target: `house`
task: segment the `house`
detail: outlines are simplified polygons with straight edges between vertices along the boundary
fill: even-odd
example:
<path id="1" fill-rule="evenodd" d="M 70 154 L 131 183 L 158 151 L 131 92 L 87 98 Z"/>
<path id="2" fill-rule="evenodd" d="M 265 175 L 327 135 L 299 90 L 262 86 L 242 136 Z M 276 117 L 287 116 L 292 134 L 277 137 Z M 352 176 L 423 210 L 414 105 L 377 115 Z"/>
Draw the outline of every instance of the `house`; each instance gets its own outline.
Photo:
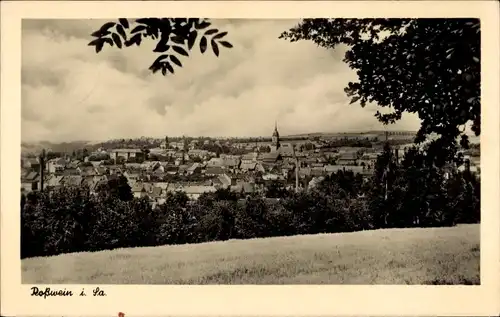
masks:
<path id="1" fill-rule="evenodd" d="M 29 172 L 28 174 L 21 178 L 21 191 L 24 192 L 28 192 L 35 191 L 39 189 L 39 184 L 40 178 L 38 172 Z"/>
<path id="2" fill-rule="evenodd" d="M 258 153 L 254 152 L 252 152 L 250 153 L 244 154 L 241 158 L 241 164 L 250 164 L 256 162 L 258 157 Z"/>
<path id="3" fill-rule="evenodd" d="M 228 188 L 232 183 L 232 179 L 226 174 L 221 174 L 223 175 L 219 175 L 216 179 L 220 182 L 220 186 L 224 188 Z"/>
<path id="4" fill-rule="evenodd" d="M 140 170 L 144 169 L 148 167 L 148 165 L 144 165 L 140 163 L 125 163 L 124 165 L 127 170 L 133 169 L 136 170 Z"/>
<path id="5" fill-rule="evenodd" d="M 281 144 L 278 150 L 279 154 L 283 157 L 293 157 L 294 155 L 294 149 L 292 144 L 290 143 L 281 143 Z"/>
<path id="6" fill-rule="evenodd" d="M 188 151 L 188 155 L 191 157 L 197 157 L 203 159 L 207 158 L 209 155 L 208 151 L 207 150 L 197 149 L 192 149 Z"/>
<path id="7" fill-rule="evenodd" d="M 244 182 L 236 185 L 231 186 L 230 189 L 233 192 L 244 194 L 246 194 L 246 195 L 254 193 L 256 191 L 255 186 L 256 185 L 248 182 Z"/>
<path id="8" fill-rule="evenodd" d="M 120 157 L 126 160 L 133 157 L 142 157 L 144 160 L 144 153 L 139 149 L 112 149 L 114 150 L 110 150 L 110 157 L 112 160 L 116 160 Z"/>
<path id="9" fill-rule="evenodd" d="M 94 168 L 96 168 L 102 165 L 104 161 L 92 161 L 90 162 Z"/>
<path id="10" fill-rule="evenodd" d="M 340 156 L 337 160 L 337 164 L 340 165 L 349 165 L 353 166 L 357 164 L 357 153 L 355 152 L 348 152 L 340 155 Z"/>
<path id="11" fill-rule="evenodd" d="M 226 172 L 220 167 L 207 167 L 205 171 L 205 175 L 210 176 L 216 176 L 224 174 Z"/>
<path id="12" fill-rule="evenodd" d="M 280 180 L 284 180 L 284 176 L 276 173 L 267 173 L 263 175 L 262 178 L 265 181 L 271 181 Z"/>
<path id="13" fill-rule="evenodd" d="M 211 158 L 206 164 L 207 167 L 222 167 L 223 165 L 223 159 L 221 158 Z"/>
<path id="14" fill-rule="evenodd" d="M 178 173 L 179 167 L 174 165 L 167 165 L 163 167 L 166 174 L 170 175 L 174 175 Z"/>
<path id="15" fill-rule="evenodd" d="M 61 175 L 50 175 L 44 182 L 44 188 L 49 189 L 57 189 L 62 187 L 61 181 L 63 178 L 63 176 Z"/>
<path id="16" fill-rule="evenodd" d="M 65 159 L 59 158 L 49 160 L 46 164 L 46 168 L 48 173 L 52 174 L 56 173 L 60 173 L 65 169 L 66 163 L 67 163 Z"/>
<path id="17" fill-rule="evenodd" d="M 84 177 L 89 176 L 93 176 L 98 174 L 93 166 L 79 166 L 77 169 L 80 175 Z"/>
<path id="18" fill-rule="evenodd" d="M 202 168 L 200 163 L 193 163 L 191 166 L 190 165 L 186 171 L 187 174 L 190 175 L 197 174 L 201 173 Z"/>
<path id="19" fill-rule="evenodd" d="M 245 172 L 255 171 L 257 164 L 256 162 L 250 162 L 246 161 L 245 163 L 242 162 L 240 166 L 240 169 Z"/>
<path id="20" fill-rule="evenodd" d="M 311 169 L 310 167 L 307 167 L 303 168 L 299 168 L 298 175 L 299 173 L 299 178 L 303 178 L 310 177 L 311 175 Z"/>
<path id="21" fill-rule="evenodd" d="M 83 181 L 83 177 L 79 175 L 65 175 L 60 181 L 61 184 L 66 187 L 77 187 L 81 186 Z"/>
<path id="22" fill-rule="evenodd" d="M 188 168 L 189 170 L 190 165 L 184 164 L 183 165 L 179 165 L 178 168 L 178 174 L 181 175 L 186 175 L 187 173 Z"/>
<path id="23" fill-rule="evenodd" d="M 324 169 L 325 174 L 330 175 L 339 171 L 343 171 L 345 170 L 345 166 L 343 165 L 326 165 L 325 164 Z"/>
<path id="24" fill-rule="evenodd" d="M 27 158 L 22 161 L 22 167 L 25 168 L 29 169 L 38 170 L 40 166 L 39 162 L 37 158 Z"/>
<path id="25" fill-rule="evenodd" d="M 223 168 L 233 170 L 238 168 L 240 164 L 240 160 L 241 159 L 232 157 L 230 158 L 223 159 L 222 164 L 222 166 Z"/>
<path id="26" fill-rule="evenodd" d="M 310 176 L 315 177 L 319 177 L 324 175 L 325 173 L 324 168 L 322 167 L 311 167 L 310 172 Z"/>
<path id="27" fill-rule="evenodd" d="M 213 186 L 206 186 L 196 185 L 194 186 L 183 186 L 176 189 L 179 190 L 184 191 L 189 198 L 193 200 L 196 200 L 204 193 L 216 192 L 216 188 Z"/>
<path id="28" fill-rule="evenodd" d="M 258 159 L 265 163 L 274 163 L 280 160 L 281 160 L 281 155 L 277 152 L 271 152 L 267 153 L 262 153 Z"/>
<path id="29" fill-rule="evenodd" d="M 367 170 L 367 171 L 369 170 L 361 166 L 345 166 L 344 172 L 350 171 L 354 173 L 355 174 L 359 174 L 363 175 L 364 171 Z"/>
<path id="30" fill-rule="evenodd" d="M 166 192 L 160 187 L 153 186 L 152 189 L 151 193 L 148 195 L 153 205 L 153 207 L 157 205 L 165 203 L 166 199 Z"/>
<path id="31" fill-rule="evenodd" d="M 99 166 L 95 168 L 96 170 L 97 175 L 103 175 L 107 174 L 107 170 L 106 167 L 102 166 Z"/>
<path id="32" fill-rule="evenodd" d="M 130 183 L 133 183 L 139 181 L 140 179 L 140 173 L 133 172 L 129 171 L 126 171 L 122 174 L 128 179 L 126 180 Z"/>
<path id="33" fill-rule="evenodd" d="M 82 162 L 78 160 L 74 160 L 70 162 L 66 165 L 67 170 L 68 169 L 76 169 L 81 163 Z"/>
<path id="34" fill-rule="evenodd" d="M 107 167 L 109 176 L 110 175 L 121 174 L 122 174 L 123 170 L 124 169 L 120 166 L 118 165 L 112 165 Z"/>
<path id="35" fill-rule="evenodd" d="M 80 175 L 80 171 L 76 168 L 67 168 L 63 170 L 62 175 L 66 176 L 70 176 L 72 175 L 77 176 L 75 175 Z"/>
<path id="36" fill-rule="evenodd" d="M 153 186 L 151 183 L 141 182 L 136 182 L 132 187 L 132 193 L 135 198 L 140 198 L 148 196 L 153 192 Z"/>
<path id="37" fill-rule="evenodd" d="M 324 166 L 324 163 L 311 163 L 310 166 L 312 168 L 320 168 Z"/>

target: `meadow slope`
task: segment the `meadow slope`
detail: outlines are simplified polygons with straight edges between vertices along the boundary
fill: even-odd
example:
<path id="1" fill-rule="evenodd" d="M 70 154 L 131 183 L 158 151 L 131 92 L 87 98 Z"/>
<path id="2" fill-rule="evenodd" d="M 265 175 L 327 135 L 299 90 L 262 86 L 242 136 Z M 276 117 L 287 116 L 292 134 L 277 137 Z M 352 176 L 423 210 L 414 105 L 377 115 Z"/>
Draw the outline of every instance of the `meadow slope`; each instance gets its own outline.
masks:
<path id="1" fill-rule="evenodd" d="M 32 258 L 22 260 L 22 283 L 93 284 L 479 284 L 480 225 L 460 225 L 452 228 L 399 229 L 378 230 L 349 233 L 309 235 L 247 240 L 234 240 L 199 244 L 136 248 Z"/>

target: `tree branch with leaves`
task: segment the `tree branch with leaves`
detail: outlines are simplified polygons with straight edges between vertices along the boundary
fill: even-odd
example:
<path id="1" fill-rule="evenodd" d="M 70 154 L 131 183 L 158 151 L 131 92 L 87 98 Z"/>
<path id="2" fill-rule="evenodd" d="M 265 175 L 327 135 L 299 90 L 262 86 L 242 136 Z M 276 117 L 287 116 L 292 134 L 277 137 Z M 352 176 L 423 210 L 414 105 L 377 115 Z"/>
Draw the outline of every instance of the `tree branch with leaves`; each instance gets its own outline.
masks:
<path id="1" fill-rule="evenodd" d="M 363 107 L 368 103 L 375 103 L 379 106 L 392 109 L 392 113 L 384 114 L 377 112 L 376 117 L 384 124 L 396 123 L 404 113 L 416 113 L 422 121 L 415 140 L 418 144 L 432 134 L 438 134 L 439 140 L 432 144 L 442 149 L 442 158 L 449 160 L 457 151 L 457 138 L 461 136 L 461 145 L 466 148 L 470 145 L 463 126 L 472 122 L 472 130 L 478 137 L 480 133 L 480 21 L 476 19 L 305 19 L 296 26 L 282 33 L 280 38 L 294 42 L 303 40 L 311 41 L 321 47 L 335 50 L 340 44 L 348 47 L 344 60 L 358 74 L 358 81 L 349 83 L 345 89 L 347 96 L 351 97 L 351 103 L 358 102 Z"/>
<path id="2" fill-rule="evenodd" d="M 182 67 L 180 56 L 188 57 L 190 52 L 193 50 L 197 41 L 200 52 L 204 54 L 210 46 L 214 54 L 219 58 L 220 52 L 220 47 L 231 48 L 234 46 L 225 39 L 227 32 L 221 31 L 215 28 L 211 28 L 212 24 L 209 19 L 197 18 L 142 18 L 131 21 L 125 18 L 121 18 L 114 22 L 112 21 L 104 23 L 100 28 L 91 34 L 94 38 L 88 45 L 95 47 L 96 54 L 100 52 L 106 44 L 111 47 L 115 46 L 120 49 L 133 46 L 133 45 L 140 46 L 143 40 L 148 39 L 155 40 L 157 43 L 152 52 L 159 53 L 159 55 L 148 69 L 154 73 L 161 71 L 163 75 L 174 74 L 174 66 Z"/>

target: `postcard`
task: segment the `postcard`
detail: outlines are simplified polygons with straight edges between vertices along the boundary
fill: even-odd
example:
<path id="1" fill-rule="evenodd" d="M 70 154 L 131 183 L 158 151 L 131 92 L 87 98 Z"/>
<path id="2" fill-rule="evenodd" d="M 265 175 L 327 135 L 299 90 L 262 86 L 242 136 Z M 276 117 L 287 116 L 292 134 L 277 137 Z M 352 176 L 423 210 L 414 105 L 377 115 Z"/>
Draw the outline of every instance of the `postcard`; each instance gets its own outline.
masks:
<path id="1" fill-rule="evenodd" d="M 500 311 L 499 150 L 499 11 L 495 2 L 272 1 L 74 2 L 2 2 L 1 128 L 2 200 L 2 314 L 23 316 L 230 316 L 465 315 L 469 316 L 494 315 Z"/>

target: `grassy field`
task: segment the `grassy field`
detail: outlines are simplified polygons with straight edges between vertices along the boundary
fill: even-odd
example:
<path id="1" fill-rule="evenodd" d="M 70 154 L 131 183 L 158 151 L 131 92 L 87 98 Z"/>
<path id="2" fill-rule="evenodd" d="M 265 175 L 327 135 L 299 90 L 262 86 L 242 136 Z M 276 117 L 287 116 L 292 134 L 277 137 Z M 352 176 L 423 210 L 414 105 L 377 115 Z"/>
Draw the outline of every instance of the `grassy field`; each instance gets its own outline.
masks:
<path id="1" fill-rule="evenodd" d="M 350 233 L 310 235 L 247 240 L 242 241 L 236 240 L 199 244 L 125 249 L 88 253 L 78 253 L 47 257 L 31 258 L 22 260 L 22 282 L 32 284 L 38 283 L 117 284 L 479 284 L 480 225 L 460 225 L 452 228 L 396 229 L 368 231 Z"/>

